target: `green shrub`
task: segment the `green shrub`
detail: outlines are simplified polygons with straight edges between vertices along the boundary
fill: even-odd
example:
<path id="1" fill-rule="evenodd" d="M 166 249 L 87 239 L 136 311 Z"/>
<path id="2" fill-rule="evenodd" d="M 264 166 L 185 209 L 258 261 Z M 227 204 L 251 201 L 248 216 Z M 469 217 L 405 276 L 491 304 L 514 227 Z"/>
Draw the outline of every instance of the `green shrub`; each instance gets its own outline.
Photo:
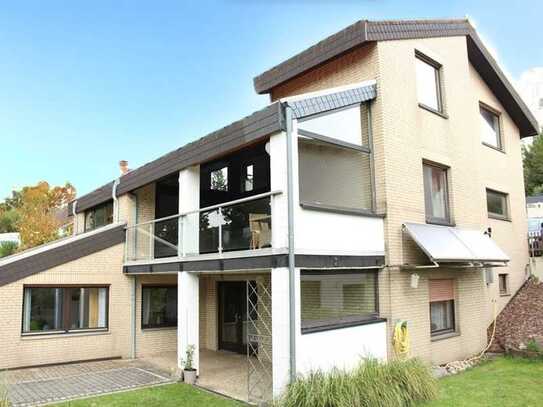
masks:
<path id="1" fill-rule="evenodd" d="M 0 242 L 0 258 L 8 256 L 14 253 L 18 247 L 18 243 L 11 241 Z"/>
<path id="2" fill-rule="evenodd" d="M 543 353 L 543 349 L 541 347 L 538 342 L 533 339 L 531 339 L 527 342 L 526 347 L 526 349 L 531 352 L 538 353 Z"/>
<path id="3" fill-rule="evenodd" d="M 7 380 L 6 382 L 4 374 L 0 371 L 0 407 L 9 407 L 10 403 L 8 397 Z"/>
<path id="4" fill-rule="evenodd" d="M 276 402 L 277 407 L 337 407 L 412 406 L 420 402 L 435 399 L 438 393 L 437 382 L 433 377 L 429 368 L 418 359 L 398 360 L 382 363 L 374 359 L 364 359 L 356 369 L 348 372 L 336 369 L 328 373 L 316 371 L 304 376 L 300 377 L 288 387 L 283 397 Z"/>

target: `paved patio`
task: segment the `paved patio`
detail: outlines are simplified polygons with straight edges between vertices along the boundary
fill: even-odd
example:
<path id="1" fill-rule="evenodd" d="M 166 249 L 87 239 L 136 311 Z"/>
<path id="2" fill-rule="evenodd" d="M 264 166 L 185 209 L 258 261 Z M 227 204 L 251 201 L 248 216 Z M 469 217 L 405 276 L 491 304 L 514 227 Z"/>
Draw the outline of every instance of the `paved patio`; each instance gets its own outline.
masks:
<path id="1" fill-rule="evenodd" d="M 163 370 L 152 364 L 139 360 L 110 360 L 43 367 L 14 370 L 6 372 L 9 397 L 13 407 L 34 406 L 115 392 L 153 385 L 163 384 L 173 382 L 174 378 L 167 371 Z"/>

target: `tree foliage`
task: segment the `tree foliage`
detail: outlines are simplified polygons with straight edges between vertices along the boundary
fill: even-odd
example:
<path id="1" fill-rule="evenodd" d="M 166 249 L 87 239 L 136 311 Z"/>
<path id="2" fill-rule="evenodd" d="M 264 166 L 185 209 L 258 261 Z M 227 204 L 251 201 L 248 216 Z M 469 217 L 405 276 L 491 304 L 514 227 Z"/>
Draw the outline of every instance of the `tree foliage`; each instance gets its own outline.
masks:
<path id="1" fill-rule="evenodd" d="M 530 196 L 539 193 L 543 193 L 543 133 L 540 135 L 535 137 L 531 146 L 523 147 L 523 155 L 524 173 L 525 189 L 526 195 Z"/>
<path id="2" fill-rule="evenodd" d="M 6 199 L 0 206 L 0 227 L 5 223 L 5 228 L 20 234 L 21 242 L 20 249 L 27 249 L 57 239 L 59 229 L 62 225 L 57 215 L 58 211 L 69 203 L 75 196 L 75 188 L 67 182 L 64 186 L 52 186 L 43 181 L 34 186 L 27 186 L 18 191 L 14 191 L 11 198 Z"/>

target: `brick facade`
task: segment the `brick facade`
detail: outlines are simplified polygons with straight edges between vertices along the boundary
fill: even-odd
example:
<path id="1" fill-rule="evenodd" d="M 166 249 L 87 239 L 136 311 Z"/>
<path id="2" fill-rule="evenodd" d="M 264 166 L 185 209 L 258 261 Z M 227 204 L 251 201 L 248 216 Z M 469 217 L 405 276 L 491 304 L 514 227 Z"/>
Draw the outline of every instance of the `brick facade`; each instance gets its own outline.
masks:
<path id="1" fill-rule="evenodd" d="M 412 353 L 434 363 L 440 363 L 469 356 L 482 349 L 486 341 L 486 329 L 492 318 L 492 299 L 498 300 L 498 312 L 509 298 L 499 296 L 497 281 L 487 286 L 481 269 L 417 270 L 420 277 L 418 289 L 410 288 L 410 272 L 400 269 L 399 265 L 428 263 L 424 255 L 402 231 L 401 225 L 407 221 L 425 223 L 425 214 L 422 163 L 427 160 L 449 167 L 449 197 L 453 222 L 458 226 L 485 230 L 491 226 L 497 244 L 511 257 L 510 265 L 498 271 L 508 273 L 511 289 L 516 291 L 525 279 L 525 266 L 528 262 L 526 237 L 526 221 L 519 131 L 507 113 L 468 61 L 466 37 L 457 37 L 377 42 L 351 51 L 273 89 L 271 93 L 271 100 L 376 78 L 379 93 L 372 106 L 377 212 L 385 214 L 385 237 L 387 266 L 380 274 L 380 314 L 388 318 L 390 337 L 394 321 L 408 319 L 412 341 Z M 428 282 L 429 278 L 454 278 L 456 286 L 457 335 L 432 341 L 429 328 Z M 418 107 L 415 78 L 415 49 L 443 64 L 441 77 L 446 118 Z M 479 101 L 500 111 L 505 154 L 480 144 Z M 486 210 L 486 187 L 509 193 L 511 221 L 489 219 Z"/>

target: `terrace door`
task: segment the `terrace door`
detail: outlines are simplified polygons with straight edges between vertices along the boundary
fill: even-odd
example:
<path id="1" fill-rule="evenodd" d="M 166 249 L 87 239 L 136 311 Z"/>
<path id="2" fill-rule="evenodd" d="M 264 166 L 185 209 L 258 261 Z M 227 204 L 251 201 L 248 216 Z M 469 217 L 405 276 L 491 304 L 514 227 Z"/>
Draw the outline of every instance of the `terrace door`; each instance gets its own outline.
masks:
<path id="1" fill-rule="evenodd" d="M 219 282 L 218 288 L 219 300 L 219 349 L 245 354 L 247 350 L 246 344 L 247 326 L 247 281 L 237 281 L 235 282 Z"/>

